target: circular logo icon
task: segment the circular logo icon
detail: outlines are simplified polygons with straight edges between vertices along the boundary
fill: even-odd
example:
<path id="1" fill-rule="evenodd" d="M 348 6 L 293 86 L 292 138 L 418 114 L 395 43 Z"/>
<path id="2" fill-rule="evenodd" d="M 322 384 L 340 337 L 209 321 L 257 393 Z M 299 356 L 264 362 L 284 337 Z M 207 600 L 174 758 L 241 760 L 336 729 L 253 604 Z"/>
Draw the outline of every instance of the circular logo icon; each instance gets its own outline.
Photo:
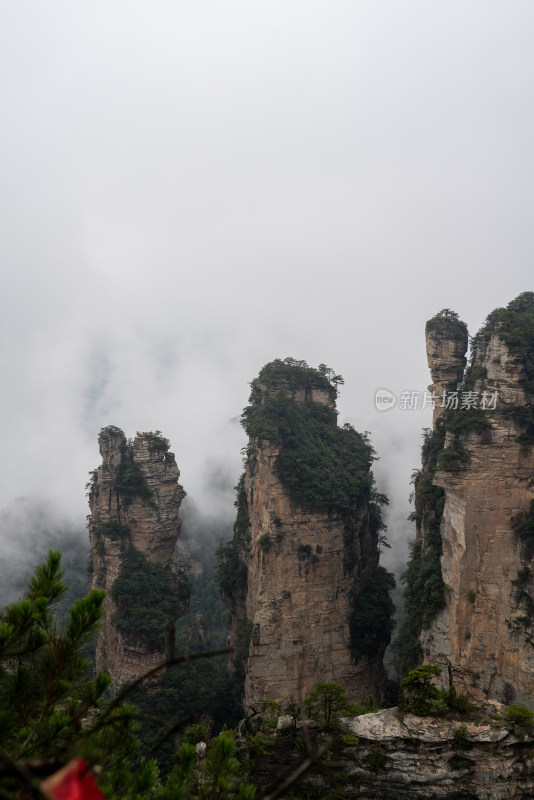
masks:
<path id="1" fill-rule="evenodd" d="M 376 391 L 375 396 L 375 407 L 378 411 L 382 412 L 390 410 L 395 406 L 397 398 L 392 392 L 384 388 L 381 388 Z"/>

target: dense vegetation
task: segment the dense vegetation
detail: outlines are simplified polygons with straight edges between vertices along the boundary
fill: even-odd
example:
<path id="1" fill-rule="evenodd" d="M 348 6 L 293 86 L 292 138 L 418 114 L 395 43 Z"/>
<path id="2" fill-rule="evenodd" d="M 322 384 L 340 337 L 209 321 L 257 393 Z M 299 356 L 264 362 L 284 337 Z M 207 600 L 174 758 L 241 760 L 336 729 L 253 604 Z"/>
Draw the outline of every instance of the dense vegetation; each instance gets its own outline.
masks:
<path id="1" fill-rule="evenodd" d="M 366 436 L 358 433 L 348 424 L 339 429 L 335 407 L 313 400 L 313 390 L 324 391 L 333 403 L 342 378 L 324 365 L 314 370 L 303 361 L 286 359 L 267 363 L 253 383 L 248 405 L 243 412 L 242 423 L 251 440 L 245 456 L 250 475 L 254 472 L 257 449 L 264 441 L 273 442 L 279 449 L 274 468 L 282 484 L 301 507 L 344 517 L 348 531 L 354 529 L 357 504 L 362 501 L 368 505 L 370 530 L 377 543 L 385 543 L 381 506 L 387 503 L 387 497 L 373 491 L 373 476 L 370 468 L 374 458 L 374 452 Z M 375 656 L 391 638 L 393 606 L 389 593 L 394 585 L 393 576 L 384 569 L 376 567 L 354 590 L 352 598 L 353 610 L 350 621 L 351 643 L 355 655 Z M 235 599 L 246 591 L 246 569 L 242 557 L 249 544 L 249 520 L 246 494 L 243 476 L 237 487 L 237 514 L 233 542 L 218 550 L 220 583 L 224 594 Z M 248 653 L 247 620 L 241 620 L 240 652 Z M 265 532 L 258 543 L 265 553 L 270 549 L 273 536 Z M 299 557 L 304 558 L 312 552 L 310 545 L 299 545 Z M 236 671 L 240 673 L 246 659 L 236 658 Z M 350 561 L 350 538 L 347 534 L 347 557 Z"/>
<path id="2" fill-rule="evenodd" d="M 287 359 L 272 362 L 263 368 L 257 380 L 253 382 L 249 405 L 243 410 L 242 423 L 250 438 L 260 443 L 266 439 L 279 445 L 280 451 L 275 464 L 275 470 L 279 478 L 295 500 L 303 506 L 336 514 L 346 515 L 351 513 L 359 496 L 368 494 L 373 482 L 370 467 L 374 458 L 374 452 L 366 436 L 358 433 L 348 424 L 341 428 L 337 427 L 337 411 L 327 405 L 308 399 L 298 403 L 293 400 L 292 391 L 303 388 L 307 397 L 312 388 L 320 388 L 330 392 L 332 399 L 336 396 L 340 376 L 328 377 L 332 371 L 322 365 L 322 372 L 311 368 L 304 362 Z"/>
<path id="3" fill-rule="evenodd" d="M 122 462 L 116 485 L 118 489 L 124 494 L 126 502 L 130 502 L 137 497 L 143 500 L 150 500 L 154 494 L 148 485 L 141 463 L 136 462 L 130 462 L 132 463 Z"/>
<path id="4" fill-rule="evenodd" d="M 183 609 L 184 602 L 189 596 L 190 586 L 185 575 L 180 576 L 180 581 L 174 580 L 170 572 L 161 565 L 150 562 L 135 547 L 130 547 L 122 563 L 120 572 L 112 587 L 111 595 L 116 605 L 116 611 L 113 616 L 113 622 L 126 641 L 142 644 L 152 650 L 162 650 L 176 619 Z"/>
<path id="5" fill-rule="evenodd" d="M 513 517 L 511 521 L 512 527 L 515 531 L 517 535 L 525 544 L 534 545 L 534 500 L 532 500 L 528 511 L 524 511 Z"/>
<path id="6" fill-rule="evenodd" d="M 82 756 L 98 776 L 98 782 L 108 800 L 172 799 L 201 800 L 217 797 L 233 800 L 253 800 L 255 789 L 243 781 L 243 768 L 236 759 L 234 735 L 228 731 L 208 742 L 204 759 L 198 764 L 196 748 L 185 739 L 177 747 L 177 758 L 165 784 L 160 780 L 157 760 L 140 757 L 135 724 L 141 712 L 124 701 L 132 695 L 127 687 L 111 702 L 104 693 L 110 683 L 110 677 L 100 672 L 93 681 L 86 677 L 89 664 L 81 647 L 96 632 L 105 592 L 96 590 L 76 602 L 69 612 L 63 633 L 56 626 L 54 607 L 65 592 L 60 569 L 60 553 L 50 552 L 47 563 L 38 568 L 23 599 L 0 612 L 0 794 L 7 799 L 40 796 L 39 783 L 44 776 L 54 773 L 76 756 Z M 174 726 L 166 720 L 168 707 L 155 705 L 155 695 L 150 695 L 150 716 L 155 720 L 155 712 L 161 710 L 160 729 L 175 734 L 185 727 L 182 708 L 182 723 Z M 182 697 L 192 687 L 188 686 L 182 690 Z M 196 659 L 197 666 L 206 659 Z"/>
<path id="7" fill-rule="evenodd" d="M 422 452 L 423 469 L 414 473 L 412 477 L 415 489 L 415 511 L 410 518 L 416 523 L 417 538 L 410 544 L 410 556 L 407 569 L 401 579 L 405 582 L 404 601 L 404 619 L 395 644 L 398 654 L 400 675 L 404 674 L 419 663 L 421 656 L 419 637 L 423 629 L 429 626 L 435 615 L 445 606 L 445 588 L 441 571 L 442 542 L 440 528 L 444 505 L 444 490 L 432 484 L 445 437 L 444 424 L 440 418 L 434 431 L 425 430 Z"/>
<path id="8" fill-rule="evenodd" d="M 170 445 L 170 441 L 158 430 L 154 431 L 144 432 L 137 432 L 137 436 L 144 437 L 148 442 L 150 450 L 156 450 L 163 454 L 169 451 Z"/>
<path id="9" fill-rule="evenodd" d="M 449 309 L 443 309 L 426 323 L 425 332 L 434 332 L 456 338 L 465 344 L 465 350 L 467 350 L 468 338 L 468 329 L 466 323 L 460 320 L 457 313 Z"/>
<path id="10" fill-rule="evenodd" d="M 450 712 L 464 714 L 469 714 L 473 707 L 465 695 L 458 695 L 453 684 L 448 690 L 438 690 L 433 683 L 433 679 L 442 673 L 442 667 L 430 664 L 425 664 L 411 670 L 401 682 L 401 698 L 399 706 L 402 711 L 409 712 L 422 716 L 444 716 Z"/>
<path id="11" fill-rule="evenodd" d="M 415 497 L 416 508 L 412 518 L 416 522 L 417 536 L 412 545 L 407 571 L 403 577 L 406 583 L 405 595 L 405 620 L 396 643 L 401 674 L 418 663 L 421 655 L 419 637 L 445 603 L 445 598 L 440 561 L 442 550 L 440 526 L 444 502 L 444 491 L 432 484 L 436 469 L 455 471 L 469 465 L 469 454 L 463 442 L 467 434 L 473 433 L 483 437 L 492 430 L 486 412 L 480 408 L 447 408 L 436 423 L 434 431 L 426 431 L 422 454 L 423 469 L 414 473 Z M 471 362 L 459 387 L 453 386 L 450 390 L 468 391 L 473 390 L 477 382 L 485 378 L 484 370 L 479 366 L 491 337 L 496 333 L 503 339 L 512 355 L 524 364 L 526 393 L 534 393 L 534 292 L 525 292 L 509 303 L 506 308 L 497 309 L 489 314 L 484 324 L 471 343 Z M 427 323 L 427 328 L 463 337 L 467 336 L 467 328 L 454 313 L 446 309 Z M 508 411 L 524 430 L 517 440 L 527 447 L 534 442 L 534 417 L 531 405 Z M 532 519 L 534 509 L 511 520 L 518 536 L 531 553 L 534 546 Z M 445 434 L 449 434 L 449 445 L 445 447 Z"/>
<path id="12" fill-rule="evenodd" d="M 534 393 L 534 292 L 524 292 L 508 304 L 506 308 L 498 308 L 489 314 L 481 328 L 472 341 L 472 360 L 485 352 L 491 336 L 495 333 L 505 342 L 511 355 L 524 365 L 525 373 L 525 383 L 524 387 L 530 400 L 528 406 L 511 410 L 511 416 L 523 430 L 517 441 L 526 448 L 531 447 L 534 442 L 534 411 L 533 407 Z"/>
<path id="13" fill-rule="evenodd" d="M 354 610 L 350 619 L 351 645 L 357 655 L 374 656 L 389 643 L 394 624 L 394 606 L 389 593 L 395 588 L 394 576 L 383 567 L 377 566 L 371 574 L 364 581 L 359 591 L 354 597 Z"/>
<path id="14" fill-rule="evenodd" d="M 291 358 L 282 359 L 276 359 L 263 367 L 258 376 L 258 382 L 273 386 L 278 383 L 291 390 L 302 389 L 309 393 L 313 389 L 322 389 L 327 391 L 334 400 L 336 398 L 338 385 L 343 384 L 343 379 L 340 375 L 336 375 L 333 370 L 322 364 L 316 369 L 311 367 L 304 361 Z"/>
<path id="15" fill-rule="evenodd" d="M 488 315 L 483 325 L 471 342 L 473 361 L 481 350 L 483 354 L 491 337 L 495 332 L 506 344 L 510 353 L 524 364 L 526 373 L 526 387 L 527 391 L 534 394 L 534 292 L 529 291 L 521 294 L 509 303 L 506 308 L 497 308 Z"/>
<path id="16" fill-rule="evenodd" d="M 176 725 L 182 720 L 202 719 L 212 736 L 219 733 L 225 726 L 235 725 L 242 714 L 240 703 L 244 675 L 228 671 L 228 655 L 221 655 L 192 662 L 175 665 L 165 673 L 161 688 L 148 694 L 141 691 L 132 695 L 132 700 L 138 709 L 148 715 L 154 715 L 165 718 L 170 724 Z M 228 611 L 222 602 L 217 574 L 213 564 L 213 551 L 207 545 L 199 555 L 204 571 L 199 577 L 191 577 L 190 607 L 187 614 L 177 620 L 175 626 L 175 653 L 180 656 L 225 649 L 229 630 Z M 161 735 L 161 729 L 157 722 L 143 719 L 139 733 L 142 754 L 148 754 Z M 158 756 L 161 774 L 165 775 L 173 768 L 174 742 L 170 739 L 159 749 Z M 187 520 L 184 526 L 187 532 Z"/>
<path id="17" fill-rule="evenodd" d="M 243 473 L 234 489 L 236 493 L 234 504 L 236 508 L 236 517 L 233 527 L 233 539 L 225 544 L 221 543 L 216 552 L 217 562 L 216 567 L 219 579 L 219 584 L 223 595 L 235 602 L 246 593 L 247 577 L 247 567 L 240 556 L 250 548 L 250 522 L 247 495 L 244 484 L 245 474 Z"/>
<path id="18" fill-rule="evenodd" d="M 124 525 L 120 523 L 117 517 L 113 515 L 108 522 L 98 525 L 91 521 L 90 524 L 90 530 L 97 537 L 102 536 L 110 538 L 114 540 L 128 540 L 130 536 L 131 531 L 128 525 Z"/>

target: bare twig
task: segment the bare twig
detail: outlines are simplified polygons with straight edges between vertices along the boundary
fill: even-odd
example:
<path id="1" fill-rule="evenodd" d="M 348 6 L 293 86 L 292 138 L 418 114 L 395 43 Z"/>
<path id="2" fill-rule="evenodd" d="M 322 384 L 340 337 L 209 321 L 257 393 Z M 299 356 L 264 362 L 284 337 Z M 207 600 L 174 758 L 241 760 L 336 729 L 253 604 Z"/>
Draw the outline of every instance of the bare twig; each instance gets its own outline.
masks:
<path id="1" fill-rule="evenodd" d="M 154 667 L 121 689 L 110 704 L 106 707 L 96 724 L 87 728 L 81 735 L 92 735 L 107 724 L 113 712 L 116 708 L 120 707 L 126 697 L 135 690 L 143 683 L 162 670 L 175 665 L 187 663 L 204 658 L 214 657 L 232 652 L 232 649 L 226 648 L 220 650 L 200 653 L 190 654 L 178 657 L 172 656 Z"/>
<path id="2" fill-rule="evenodd" d="M 181 730 L 187 725 L 194 722 L 195 717 L 187 717 L 169 728 L 167 732 L 153 745 L 146 757 L 149 760 L 163 745 L 167 741 Z"/>
<path id="3" fill-rule="evenodd" d="M 310 768 L 316 764 L 327 751 L 332 743 L 332 739 L 330 738 L 323 743 L 323 745 L 305 761 L 284 781 L 277 786 L 272 793 L 260 795 L 259 800 L 274 800 L 278 797 L 298 781 Z"/>
<path id="4" fill-rule="evenodd" d="M 0 763 L 7 766 L 11 771 L 11 775 L 21 778 L 23 783 L 35 794 L 39 797 L 45 798 L 45 796 L 37 784 L 35 777 L 30 770 L 26 761 L 14 761 L 4 753 L 0 753 Z M 12 800 L 8 795 L 5 796 Z"/>

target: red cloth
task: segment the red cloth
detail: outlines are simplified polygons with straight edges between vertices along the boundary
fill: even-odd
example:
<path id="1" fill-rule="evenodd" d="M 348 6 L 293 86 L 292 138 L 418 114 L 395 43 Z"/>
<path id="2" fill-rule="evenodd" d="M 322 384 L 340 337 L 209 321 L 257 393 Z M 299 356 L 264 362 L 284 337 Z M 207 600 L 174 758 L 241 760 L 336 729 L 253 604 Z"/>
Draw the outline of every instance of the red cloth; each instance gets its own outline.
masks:
<path id="1" fill-rule="evenodd" d="M 105 800 L 105 797 L 99 788 L 87 764 L 83 758 L 76 758 L 41 784 L 39 788 L 49 800 Z"/>

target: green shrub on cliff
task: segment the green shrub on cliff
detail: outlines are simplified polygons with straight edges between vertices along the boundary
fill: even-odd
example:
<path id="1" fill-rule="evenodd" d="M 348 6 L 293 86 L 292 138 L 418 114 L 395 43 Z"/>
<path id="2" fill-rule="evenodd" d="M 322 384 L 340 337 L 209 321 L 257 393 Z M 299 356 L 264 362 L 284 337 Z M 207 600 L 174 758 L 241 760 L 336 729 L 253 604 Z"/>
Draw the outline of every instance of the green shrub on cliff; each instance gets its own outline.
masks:
<path id="1" fill-rule="evenodd" d="M 476 354 L 480 352 L 484 353 L 491 336 L 496 333 L 505 343 L 511 355 L 523 365 L 525 372 L 525 380 L 524 387 L 530 399 L 529 405 L 513 409 L 510 413 L 515 422 L 523 429 L 517 440 L 526 450 L 534 444 L 534 411 L 532 403 L 534 392 L 534 292 L 524 292 L 510 302 L 506 308 L 498 308 L 489 314 L 484 324 L 472 341 L 472 356 L 474 361 Z"/>
<path id="2" fill-rule="evenodd" d="M 332 682 L 317 682 L 314 687 L 308 694 L 304 702 L 305 711 L 308 717 L 325 725 L 325 727 L 331 729 L 337 727 L 338 720 L 342 716 L 348 716 L 356 710 L 356 706 L 350 702 L 347 696 L 345 688 L 339 684 Z"/>
<path id="3" fill-rule="evenodd" d="M 464 694 L 458 695 L 453 684 L 448 690 L 438 690 L 433 683 L 434 678 L 439 677 L 442 672 L 442 668 L 436 665 L 426 664 L 411 670 L 401 682 L 401 698 L 399 706 L 403 712 L 410 712 L 422 716 L 443 716 L 450 712 L 458 714 L 469 714 L 473 707 Z"/>
<path id="4" fill-rule="evenodd" d="M 410 556 L 407 567 L 402 579 L 406 586 L 404 593 L 404 619 L 394 645 L 399 657 L 399 668 L 401 675 L 418 664 L 421 657 L 419 637 L 422 630 L 427 627 L 435 616 L 445 606 L 445 588 L 441 571 L 442 541 L 440 527 L 444 506 L 444 490 L 440 487 L 434 486 L 433 481 L 439 458 L 443 448 L 445 433 L 443 422 L 439 419 L 434 431 L 426 429 L 422 451 L 423 470 L 414 472 L 412 477 L 415 489 L 415 511 L 410 518 L 416 522 L 417 537 L 410 545 Z M 421 530 L 426 531 L 423 548 Z"/>
<path id="5" fill-rule="evenodd" d="M 116 605 L 113 622 L 126 641 L 142 644 L 152 650 L 162 650 L 176 619 L 182 610 L 184 602 L 189 597 L 190 587 L 186 575 L 182 576 L 176 588 L 173 585 L 170 574 L 162 565 L 149 562 L 144 555 L 131 546 L 122 564 L 120 572 L 112 587 L 111 595 Z"/>
<path id="6" fill-rule="evenodd" d="M 378 566 L 364 581 L 359 593 L 354 599 L 355 607 L 350 619 L 351 646 L 358 655 L 374 656 L 389 643 L 394 624 L 394 605 L 389 593 L 395 588 L 394 576 L 383 567 Z"/>
<path id="7" fill-rule="evenodd" d="M 506 708 L 505 715 L 506 721 L 523 727 L 532 727 L 534 724 L 534 712 L 524 705 L 518 704 L 512 704 Z"/>
<path id="8" fill-rule="evenodd" d="M 290 389 L 304 389 L 309 392 L 313 389 L 322 389 L 328 391 L 335 400 L 337 393 L 337 386 L 344 383 L 342 376 L 335 374 L 333 370 L 322 364 L 316 369 L 311 367 L 303 360 L 298 360 L 291 358 L 282 359 L 276 359 L 264 366 L 258 376 L 258 382 L 273 385 L 280 383 Z"/>
<path id="9" fill-rule="evenodd" d="M 436 332 L 460 339 L 465 343 L 465 349 L 467 349 L 468 339 L 468 329 L 466 324 L 459 317 L 457 313 L 449 309 L 443 309 L 426 322 L 426 332 Z"/>
<path id="10" fill-rule="evenodd" d="M 309 394 L 313 388 L 325 389 L 335 398 L 339 376 L 334 376 L 330 381 L 326 374 L 332 372 L 322 365 L 323 372 L 308 367 L 305 362 L 294 362 L 288 359 L 284 362 L 276 361 L 263 367 L 257 380 L 253 382 L 249 405 L 243 410 L 242 423 L 248 435 L 258 441 L 271 441 L 281 448 L 275 462 L 276 474 L 295 500 L 304 506 L 344 515 L 352 513 L 359 496 L 368 495 L 373 483 L 370 467 L 374 459 L 374 451 L 367 438 L 349 425 L 337 427 L 337 411 L 325 404 L 307 399 L 296 403 L 291 394 L 298 388 Z"/>
<path id="11" fill-rule="evenodd" d="M 162 453 L 166 453 L 170 447 L 170 441 L 158 430 L 154 431 L 142 432 L 137 432 L 137 435 L 147 439 L 149 446 L 152 450 L 156 450 Z"/>
<path id="12" fill-rule="evenodd" d="M 485 322 L 472 341 L 473 359 L 477 352 L 486 348 L 491 336 L 495 333 L 505 342 L 510 353 L 524 364 L 526 375 L 526 390 L 534 394 L 534 292 L 528 291 L 521 294 L 509 303 L 506 308 L 497 308 L 488 315 Z"/>
<path id="13" fill-rule="evenodd" d="M 150 500 L 154 494 L 148 485 L 141 463 L 134 462 L 122 468 L 117 479 L 117 489 L 124 493 L 128 502 L 137 497 L 144 500 Z"/>
<path id="14" fill-rule="evenodd" d="M 0 793 L 5 800 L 42 796 L 39 786 L 40 780 L 58 770 L 76 756 L 83 756 L 92 767 L 98 765 L 100 785 L 109 800 L 132 800 L 137 796 L 150 797 L 158 774 L 154 762 L 141 762 L 137 776 L 132 769 L 137 743 L 135 735 L 134 709 L 128 706 L 110 707 L 103 698 L 112 679 L 101 671 L 91 680 L 87 675 L 90 664 L 84 652 L 84 644 L 95 635 L 98 622 L 103 612 L 104 591 L 94 590 L 71 606 L 64 629 L 56 624 L 56 605 L 66 592 L 62 579 L 60 552 L 50 551 L 46 562 L 37 568 L 22 599 L 2 609 L 0 615 Z"/>
<path id="15" fill-rule="evenodd" d="M 534 500 L 532 500 L 530 504 L 528 512 L 524 511 L 511 518 L 511 525 L 517 535 L 525 544 L 534 545 Z"/>

